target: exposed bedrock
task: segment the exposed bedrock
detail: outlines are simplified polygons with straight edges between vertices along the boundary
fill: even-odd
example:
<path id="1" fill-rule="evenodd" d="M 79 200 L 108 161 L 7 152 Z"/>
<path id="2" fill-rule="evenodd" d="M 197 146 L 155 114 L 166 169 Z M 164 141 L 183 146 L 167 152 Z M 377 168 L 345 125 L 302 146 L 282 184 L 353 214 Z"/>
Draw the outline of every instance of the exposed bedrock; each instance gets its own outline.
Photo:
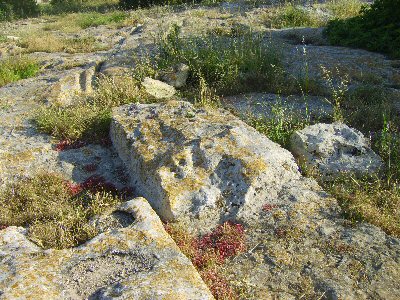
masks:
<path id="1" fill-rule="evenodd" d="M 171 238 L 165 231 L 160 220 L 144 198 L 136 198 L 122 204 L 109 214 L 98 217 L 96 224 L 105 231 L 81 246 L 69 249 L 59 250 L 52 249 L 44 250 L 28 240 L 26 234 L 27 230 L 21 227 L 9 227 L 0 231 L 0 299 L 127 299 L 194 299 L 201 300 L 214 299 L 190 261 L 184 256 Z"/>
<path id="2" fill-rule="evenodd" d="M 127 166 L 136 190 L 148 199 L 153 207 L 163 220 L 191 219 L 206 220 L 209 228 L 227 219 L 235 219 L 247 222 L 258 219 L 262 206 L 277 198 L 283 186 L 292 181 L 299 181 L 301 177 L 294 159 L 290 153 L 226 111 L 199 109 L 187 102 L 170 101 L 162 104 L 134 104 L 123 106 L 114 110 L 111 131 L 111 138 L 120 156 Z"/>

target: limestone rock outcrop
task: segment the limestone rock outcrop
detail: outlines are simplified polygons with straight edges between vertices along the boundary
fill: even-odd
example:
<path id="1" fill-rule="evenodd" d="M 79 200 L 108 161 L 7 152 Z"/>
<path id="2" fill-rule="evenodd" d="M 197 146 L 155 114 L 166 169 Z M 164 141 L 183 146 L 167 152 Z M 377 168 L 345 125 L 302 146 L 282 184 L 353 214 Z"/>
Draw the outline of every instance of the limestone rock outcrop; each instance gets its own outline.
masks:
<path id="1" fill-rule="evenodd" d="M 170 101 L 162 104 L 134 104 L 123 106 L 114 110 L 111 128 L 111 138 L 116 149 L 131 175 L 132 183 L 141 194 L 146 197 L 157 212 L 164 220 L 174 220 L 188 218 L 206 219 L 210 228 L 225 219 L 238 219 L 249 221 L 257 216 L 267 199 L 275 197 L 280 187 L 286 182 L 300 177 L 293 157 L 290 153 L 226 111 L 199 109 L 187 102 Z"/>
<path id="2" fill-rule="evenodd" d="M 144 198 L 136 198 L 121 205 L 115 209 L 120 214 L 119 218 L 108 215 L 108 223 L 115 224 L 104 232 L 81 246 L 75 248 L 60 250 L 49 249 L 45 251 L 26 238 L 26 229 L 19 227 L 10 227 L 0 231 L 0 299 L 148 299 L 214 299 L 191 263 L 180 251 L 170 236 L 166 233 L 160 220 Z M 121 222 L 121 213 L 124 217 L 128 222 Z"/>

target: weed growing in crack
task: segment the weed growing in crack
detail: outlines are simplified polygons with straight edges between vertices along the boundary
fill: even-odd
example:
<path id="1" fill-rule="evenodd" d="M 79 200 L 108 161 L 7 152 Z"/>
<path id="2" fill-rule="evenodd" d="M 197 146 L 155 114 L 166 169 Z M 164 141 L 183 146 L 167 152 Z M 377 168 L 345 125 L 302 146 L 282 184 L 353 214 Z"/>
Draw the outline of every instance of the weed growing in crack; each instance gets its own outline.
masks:
<path id="1" fill-rule="evenodd" d="M 344 19 L 359 15 L 363 2 L 359 0 L 331 0 L 324 3 L 315 3 L 311 6 L 305 7 L 295 2 L 297 1 L 286 1 L 283 5 L 267 8 L 262 17 L 266 26 L 272 28 L 282 28 L 305 27 L 318 27 L 325 26 L 329 20 Z M 328 12 L 327 14 L 322 13 L 324 12 Z"/>
<path id="2" fill-rule="evenodd" d="M 89 0 L 91 1 L 83 0 L 51 0 L 49 4 L 42 4 L 41 9 L 43 14 L 54 15 L 64 15 L 68 13 L 79 12 L 97 12 L 104 13 L 118 8 L 118 4 L 119 4 L 118 0 Z"/>
<path id="3" fill-rule="evenodd" d="M 63 107 L 56 105 L 42 108 L 37 112 L 34 120 L 37 127 L 40 131 L 51 135 L 61 140 L 63 140 L 65 145 L 74 145 L 74 142 L 79 141 L 99 142 L 104 138 L 108 136 L 109 127 L 111 120 L 111 110 L 107 107 L 98 107 L 84 103 L 67 107 Z M 60 151 L 65 149 L 64 145 L 60 145 Z M 66 147 L 70 149 L 74 147 Z"/>
<path id="4" fill-rule="evenodd" d="M 282 6 L 268 11 L 264 17 L 266 26 L 273 28 L 279 28 L 302 27 L 318 27 L 324 24 L 324 21 L 315 11 L 309 10 L 291 3 Z"/>
<path id="5" fill-rule="evenodd" d="M 288 149 L 290 137 L 294 131 L 300 130 L 307 126 L 311 124 L 311 120 L 310 116 L 303 117 L 297 116 L 287 106 L 282 103 L 277 102 L 273 107 L 272 106 L 271 115 L 266 117 L 250 117 L 247 119 L 248 123 L 258 131 L 264 134 L 273 141 L 281 145 Z"/>
<path id="6" fill-rule="evenodd" d="M 172 237 L 185 255 L 190 259 L 213 294 L 216 299 L 238 299 L 238 294 L 225 278 L 223 271 L 223 265 L 226 260 L 243 252 L 246 250 L 245 237 L 245 232 L 242 225 L 231 222 L 227 222 L 219 225 L 211 232 L 203 236 L 197 237 L 192 236 L 183 228 L 179 225 L 171 223 L 165 225 L 166 230 Z"/>
<path id="7" fill-rule="evenodd" d="M 331 99 L 326 99 L 333 107 L 333 120 L 337 122 L 343 122 L 344 118 L 342 109 L 342 105 L 345 99 L 346 94 L 348 90 L 349 79 L 347 75 L 341 76 L 337 82 L 335 82 L 333 77 L 332 72 L 325 67 L 321 65 L 322 74 L 330 90 L 331 94 Z M 338 69 L 335 70 L 339 73 Z"/>
<path id="8" fill-rule="evenodd" d="M 24 48 L 26 52 L 30 53 L 37 52 L 45 52 L 49 53 L 56 52 L 79 53 L 86 53 L 106 50 L 110 49 L 111 45 L 106 45 L 101 43 L 93 37 L 88 36 L 84 37 L 62 38 L 50 33 L 34 32 L 29 35 L 24 37 L 18 42 L 18 46 Z"/>
<path id="9" fill-rule="evenodd" d="M 386 232 L 395 236 L 400 236 L 400 189 L 397 182 L 392 179 L 389 181 L 378 178 L 365 178 L 359 179 L 351 177 L 337 179 L 337 180 L 331 183 L 325 183 L 323 187 L 335 197 L 343 210 L 346 217 L 353 222 L 367 221 L 381 228 Z"/>
<path id="10" fill-rule="evenodd" d="M 107 14 L 95 12 L 83 14 L 80 14 L 77 21 L 79 27 L 83 28 L 83 29 L 91 27 L 97 27 L 101 25 L 114 25 L 123 24 L 123 20 L 124 21 L 130 16 L 126 13 L 119 11 L 112 11 L 114 12 L 107 13 Z"/>

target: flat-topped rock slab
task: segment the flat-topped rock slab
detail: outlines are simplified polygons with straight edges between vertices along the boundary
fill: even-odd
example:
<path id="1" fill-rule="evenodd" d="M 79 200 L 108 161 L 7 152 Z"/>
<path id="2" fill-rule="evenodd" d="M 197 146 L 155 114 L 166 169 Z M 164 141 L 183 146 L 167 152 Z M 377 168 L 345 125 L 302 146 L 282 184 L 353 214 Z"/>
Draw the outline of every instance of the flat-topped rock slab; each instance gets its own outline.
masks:
<path id="1" fill-rule="evenodd" d="M 176 220 L 185 218 L 207 220 L 207 226 L 212 227 L 226 219 L 237 219 L 246 222 L 256 217 L 267 198 L 274 197 L 283 183 L 300 177 L 295 161 L 290 153 L 226 111 L 199 109 L 187 102 L 170 101 L 162 104 L 133 104 L 114 109 L 111 131 L 111 138 L 116 149 L 131 175 L 132 183 L 138 192 L 147 198 L 158 214 L 165 220 Z"/>

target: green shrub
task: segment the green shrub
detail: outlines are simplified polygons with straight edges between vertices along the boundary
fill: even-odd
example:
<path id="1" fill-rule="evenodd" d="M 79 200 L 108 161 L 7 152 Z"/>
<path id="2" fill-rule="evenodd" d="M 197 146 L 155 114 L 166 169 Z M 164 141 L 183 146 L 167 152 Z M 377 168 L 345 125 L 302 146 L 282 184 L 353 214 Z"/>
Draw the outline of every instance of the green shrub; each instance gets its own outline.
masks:
<path id="1" fill-rule="evenodd" d="M 105 12 L 109 10 L 117 8 L 118 0 L 51 0 L 49 5 L 45 6 L 43 12 L 47 14 L 59 14 L 75 12 L 88 12 L 90 11 Z"/>
<path id="2" fill-rule="evenodd" d="M 384 116 L 388 116 L 392 117 L 394 115 L 394 111 L 391 106 L 385 90 L 383 87 L 369 84 L 363 84 L 348 92 L 346 99 L 343 104 L 343 107 L 346 121 L 351 126 L 357 128 L 368 135 L 371 132 L 379 132 L 384 126 Z M 368 119 L 368 123 L 364 121 Z"/>
<path id="3" fill-rule="evenodd" d="M 0 3 L 0 21 L 9 20 L 20 18 L 24 18 L 38 16 L 39 10 L 36 0 L 2 0 Z"/>
<path id="4" fill-rule="evenodd" d="M 56 105 L 39 110 L 35 118 L 36 125 L 40 131 L 51 135 L 61 140 L 73 141 L 83 139 L 93 142 L 97 142 L 108 136 L 109 125 L 111 121 L 111 113 L 110 109 L 97 107 L 92 105 L 82 104 L 66 107 L 60 107 Z"/>
<path id="5" fill-rule="evenodd" d="M 92 27 L 96 27 L 102 25 L 113 24 L 120 23 L 125 20 L 128 16 L 126 13 L 117 11 L 115 11 L 109 14 L 103 14 L 96 12 L 88 13 L 80 15 L 77 22 L 80 27 L 84 29 L 87 28 Z"/>
<path id="6" fill-rule="evenodd" d="M 347 218 L 354 222 L 366 221 L 382 228 L 387 233 L 399 237 L 400 233 L 400 189 L 384 180 L 365 178 L 367 179 L 345 178 L 341 178 L 332 183 L 328 183 L 324 184 L 324 188 L 336 198 Z"/>
<path id="7" fill-rule="evenodd" d="M 247 122 L 259 132 L 265 134 L 268 138 L 284 147 L 285 148 L 289 148 L 289 143 L 290 137 L 295 131 L 300 130 L 311 124 L 312 124 L 310 116 L 301 116 L 297 114 L 292 110 L 287 107 L 287 104 L 283 103 L 278 103 L 273 106 L 271 110 L 271 114 L 265 117 L 257 117 L 259 118 L 249 117 Z"/>
<path id="8" fill-rule="evenodd" d="M 25 37 L 20 41 L 18 42 L 18 46 L 25 48 L 26 52 L 30 53 L 37 52 L 45 52 L 49 53 L 56 52 L 79 53 L 83 53 L 99 51 L 106 50 L 110 49 L 111 45 L 106 45 L 99 42 L 95 38 L 91 36 L 87 36 L 66 38 L 62 38 L 54 34 L 48 33 L 38 32 Z"/>
<path id="9" fill-rule="evenodd" d="M 342 19 L 352 17 L 358 15 L 362 6 L 362 1 L 358 0 L 332 0 L 326 3 L 326 5 L 335 18 Z"/>
<path id="10" fill-rule="evenodd" d="M 185 3 L 191 3 L 195 1 L 189 0 L 120 0 L 119 4 L 121 8 L 126 9 L 133 9 L 141 7 L 148 7 L 156 5 L 177 5 Z"/>
<path id="11" fill-rule="evenodd" d="M 382 52 L 396 58 L 400 58 L 400 6 L 398 0 L 377 0 L 369 7 L 366 6 L 361 9 L 360 15 L 349 19 L 341 20 L 334 20 L 329 22 L 325 32 L 331 44 L 345 46 L 358 47 L 373 51 Z"/>
<path id="12" fill-rule="evenodd" d="M 26 58 L 16 58 L 15 57 L 1 61 L 0 62 L 0 87 L 9 83 L 23 79 L 29 78 L 34 76 L 39 72 L 40 68 L 37 62 Z"/>
<path id="13" fill-rule="evenodd" d="M 216 36 L 194 37 L 184 38 L 180 37 L 180 28 L 175 25 L 161 40 L 159 44 L 160 50 L 160 56 L 158 60 L 158 69 L 162 70 L 171 66 L 177 63 L 185 63 L 190 67 L 191 75 L 190 82 L 198 87 L 200 82 L 203 78 L 206 85 L 215 90 L 219 94 L 229 94 L 250 91 L 257 91 L 271 89 L 279 79 L 277 71 L 281 69 L 280 53 L 260 35 L 253 34 L 250 32 L 233 38 L 221 36 Z"/>
<path id="14" fill-rule="evenodd" d="M 84 11 L 85 9 L 85 2 L 80 0 L 50 0 L 50 6 L 43 12 L 50 14 L 56 14 L 67 13 Z"/>
<path id="15" fill-rule="evenodd" d="M 279 28 L 302 27 L 317 27 L 323 25 L 323 20 L 314 12 L 310 10 L 306 10 L 302 7 L 297 6 L 293 4 L 288 4 L 272 11 L 272 16 L 266 17 L 266 25 L 273 28 Z"/>
<path id="16" fill-rule="evenodd" d="M 399 187 L 400 175 L 400 123 L 398 119 L 390 119 L 384 115 L 383 118 L 383 124 L 382 129 L 378 132 L 376 132 L 376 135 L 373 140 L 373 149 L 382 157 L 386 164 L 386 177 L 389 181 L 387 182 L 396 183 L 392 185 Z"/>

